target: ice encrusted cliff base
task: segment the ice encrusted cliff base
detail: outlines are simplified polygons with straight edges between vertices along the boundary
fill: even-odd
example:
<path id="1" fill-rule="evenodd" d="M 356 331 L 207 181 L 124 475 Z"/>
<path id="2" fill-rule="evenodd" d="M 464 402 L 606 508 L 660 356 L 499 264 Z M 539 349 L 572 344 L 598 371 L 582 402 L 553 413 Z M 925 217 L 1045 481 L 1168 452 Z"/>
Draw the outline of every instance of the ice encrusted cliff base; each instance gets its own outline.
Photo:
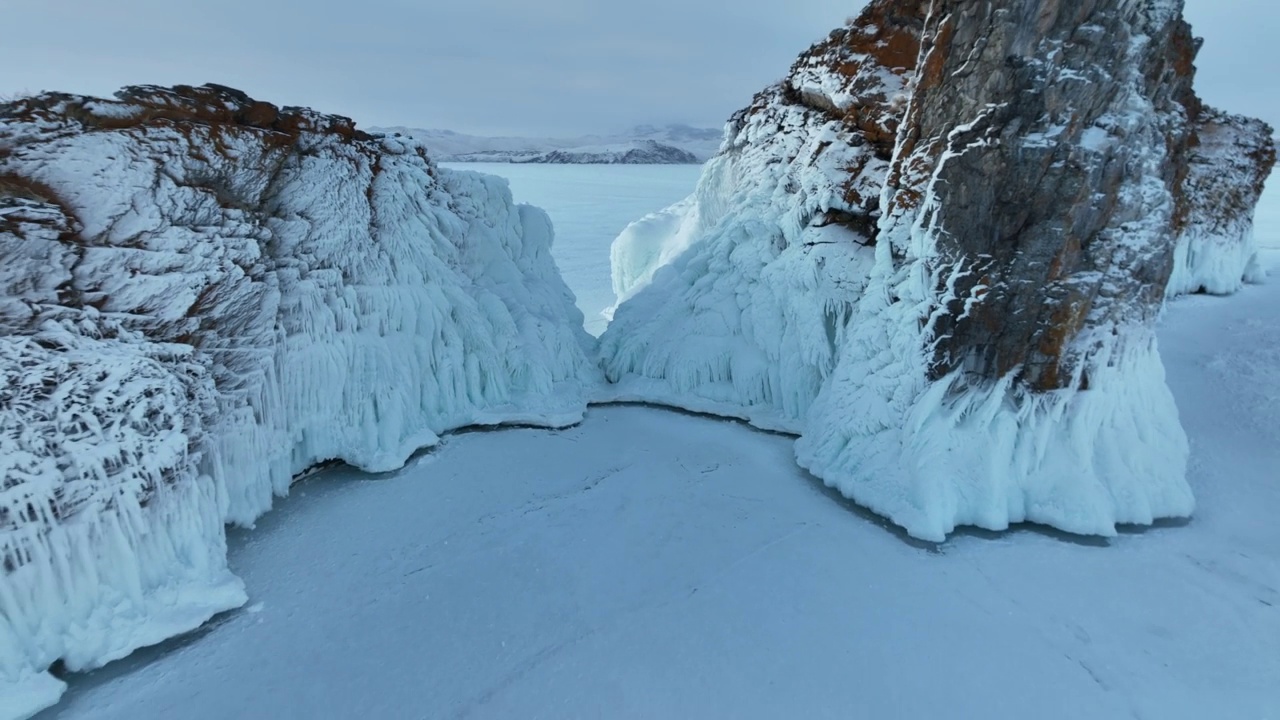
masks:
<path id="1" fill-rule="evenodd" d="M 515 204 L 501 179 L 437 168 L 416 143 L 362 134 L 349 119 L 258 102 L 225 87 L 126 88 L 112 101 L 49 93 L 0 106 L 0 607 L 0 717 L 23 717 L 57 701 L 63 684 L 45 671 L 58 660 L 70 671 L 91 668 L 191 628 L 245 601 L 244 589 L 225 564 L 224 522 L 251 524 L 299 473 L 323 461 L 340 460 L 370 471 L 390 471 L 449 429 L 476 424 L 526 423 L 559 426 L 579 421 L 596 377 L 591 340 L 550 255 L 551 223 L 541 210 Z"/>
<path id="2" fill-rule="evenodd" d="M 959 524 L 995 529 L 1030 520 L 1077 533 L 1114 535 L 1117 525 L 1190 515 L 1195 504 L 1185 478 L 1187 447 L 1151 329 L 1167 296 L 1187 292 L 1227 293 L 1258 277 L 1252 238 L 1252 212 L 1275 157 L 1270 127 L 1204 107 L 1191 89 L 1197 48 L 1177 0 L 994 0 L 874 0 L 861 15 L 801 56 L 785 81 L 762 92 L 731 123 L 724 151 L 709 164 L 692 199 L 631 225 L 613 245 L 615 289 L 622 301 L 600 343 L 612 396 L 740 417 L 757 425 L 797 433 L 797 460 L 831 486 L 924 539 L 941 540 Z"/>

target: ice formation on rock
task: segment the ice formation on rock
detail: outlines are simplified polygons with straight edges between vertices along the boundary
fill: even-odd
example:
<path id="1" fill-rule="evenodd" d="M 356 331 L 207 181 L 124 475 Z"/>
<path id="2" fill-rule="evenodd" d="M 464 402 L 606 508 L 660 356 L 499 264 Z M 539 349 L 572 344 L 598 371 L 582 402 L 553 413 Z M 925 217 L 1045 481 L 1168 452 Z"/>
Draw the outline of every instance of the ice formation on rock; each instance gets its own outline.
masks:
<path id="1" fill-rule="evenodd" d="M 627 228 L 613 248 L 615 286 L 624 300 L 600 343 L 614 396 L 730 415 L 798 433 L 797 459 L 827 483 L 922 538 L 939 540 L 961 523 L 997 529 L 1033 520 L 1078 533 L 1113 534 L 1116 525 L 1189 515 L 1194 501 L 1185 480 L 1186 444 L 1151 331 L 1167 292 L 1229 292 L 1256 276 L 1251 235 L 1253 206 L 1275 158 L 1269 127 L 1203 107 L 1191 88 L 1197 46 L 1175 0 L 1121 1 L 1002 0 L 978 4 L 954 0 L 875 1 L 855 20 L 800 57 L 784 83 L 766 90 L 732 122 L 724 150 L 708 167 L 692 200 Z"/>
<path id="2" fill-rule="evenodd" d="M 905 54 L 885 64 L 860 63 L 862 55 L 850 38 L 861 29 L 840 30 L 795 65 L 790 81 L 765 91 L 732 119 L 723 152 L 709 162 L 693 198 L 631 225 L 612 247 L 614 285 L 621 304 L 601 342 L 604 364 L 615 398 L 652 401 L 744 418 L 769 429 L 799 431 L 811 405 L 834 366 L 847 321 L 872 267 L 880 185 L 888 170 L 896 128 L 907 99 L 910 62 Z M 893 42 L 913 27 L 887 23 L 871 30 L 865 42 Z M 848 71 L 836 80 L 820 72 L 820 58 Z"/>
<path id="3" fill-rule="evenodd" d="M 1179 230 L 1172 271 L 1167 290 L 1172 295 L 1200 292 L 1228 294 L 1239 290 L 1244 282 L 1260 282 L 1264 274 L 1258 263 L 1253 234 L 1253 216 L 1267 176 L 1275 161 L 1276 154 L 1271 128 L 1261 121 L 1225 113 L 1201 105 L 1192 98 L 1195 119 L 1184 179 L 1180 187 L 1180 213 L 1174 218 Z"/>
<path id="4" fill-rule="evenodd" d="M 551 225 L 543 211 L 515 204 L 500 178 L 437 168 L 415 142 L 367 135 L 344 118 L 271 105 L 220 86 L 124 89 L 115 101 L 49 93 L 0 106 L 0 620 L 0 717 L 24 716 L 55 701 L 63 685 L 45 672 L 58 659 L 70 670 L 93 667 L 197 625 L 246 599 L 242 586 L 226 567 L 223 522 L 252 523 L 300 472 L 322 461 L 341 460 L 370 471 L 391 471 L 446 430 L 474 424 L 531 423 L 558 426 L 579 421 L 596 377 L 591 340 L 550 255 Z"/>

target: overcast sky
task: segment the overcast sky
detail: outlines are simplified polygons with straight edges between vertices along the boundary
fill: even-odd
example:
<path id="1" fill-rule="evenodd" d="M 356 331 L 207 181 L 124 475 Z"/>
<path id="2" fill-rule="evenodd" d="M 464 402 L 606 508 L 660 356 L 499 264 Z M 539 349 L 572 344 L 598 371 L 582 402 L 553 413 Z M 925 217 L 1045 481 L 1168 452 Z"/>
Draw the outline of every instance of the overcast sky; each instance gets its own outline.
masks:
<path id="1" fill-rule="evenodd" d="M 352 116 L 363 126 L 392 125 L 447 128 L 479 134 L 573 134 L 622 130 L 635 124 L 680 122 L 717 128 L 758 89 L 782 77 L 797 54 L 865 5 L 864 0 L 369 0 L 358 2 L 275 0 L 0 0 L 6 31 L 0 47 L 0 94 L 51 89 L 105 95 L 125 84 L 223 83 L 278 104 L 299 104 Z M 1200 57 L 1199 93 L 1212 104 L 1280 123 L 1280 3 L 1275 0 L 1188 0 L 1187 15 L 1207 43 Z"/>

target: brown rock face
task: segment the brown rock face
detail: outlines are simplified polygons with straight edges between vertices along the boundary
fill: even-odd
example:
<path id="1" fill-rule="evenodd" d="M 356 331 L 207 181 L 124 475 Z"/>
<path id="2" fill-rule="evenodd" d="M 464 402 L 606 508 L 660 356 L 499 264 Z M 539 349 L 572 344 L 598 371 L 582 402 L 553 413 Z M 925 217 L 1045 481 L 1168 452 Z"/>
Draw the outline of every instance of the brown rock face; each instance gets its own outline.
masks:
<path id="1" fill-rule="evenodd" d="M 960 369 L 993 379 L 1015 371 L 1027 386 L 1040 391 L 1087 383 L 1079 364 L 1081 333 L 1108 323 L 1148 322 L 1160 307 L 1173 270 L 1175 243 L 1189 226 L 1223 228 L 1248 219 L 1275 155 L 1267 127 L 1204 108 L 1192 89 L 1197 42 L 1174 2 L 1019 0 L 986 3 L 942 0 L 935 2 L 873 2 L 860 17 L 802 56 L 791 72 L 796 101 L 839 117 L 882 155 L 897 150 L 884 183 L 888 227 L 927 229 L 936 244 L 927 263 L 937 271 L 936 304 L 927 330 L 933 380 Z M 911 76 L 909 109 L 891 103 L 868 79 L 888 74 Z M 1240 152 L 1198 152 L 1201 138 L 1218 135 L 1224 125 L 1238 130 Z M 864 205 L 869 178 L 853 167 L 848 179 L 850 204 Z M 910 248 L 895 245 L 894 256 L 906 263 Z"/>
<path id="2" fill-rule="evenodd" d="M 922 1 L 913 0 L 896 4 L 880 3 L 872 6 L 848 26 L 837 30 L 799 59 L 792 69 L 790 86 L 794 89 L 800 103 L 828 112 L 861 132 L 883 160 L 891 159 L 899 124 L 905 105 L 886 96 L 882 72 L 901 77 L 914 71 L 919 52 L 923 18 Z M 822 76 L 829 76 L 836 84 L 821 83 Z"/>
<path id="3" fill-rule="evenodd" d="M 898 163 L 918 187 L 893 192 L 892 210 L 903 213 L 913 211 L 921 182 L 928 182 L 933 206 L 921 209 L 936 230 L 939 256 L 959 266 L 945 276 L 936 293 L 947 308 L 935 316 L 932 374 L 935 379 L 962 367 L 994 379 L 1018 368 L 1029 386 L 1043 391 L 1067 385 L 1076 373 L 1068 348 L 1094 315 L 1112 311 L 1102 291 L 1126 305 L 1120 311 L 1140 321 L 1159 307 L 1172 266 L 1172 207 L 1156 207 L 1124 193 L 1153 177 L 1170 190 L 1177 186 L 1189 138 L 1186 110 L 1177 100 L 1191 96 L 1186 24 L 1174 18 L 1152 25 L 1157 35 L 1145 41 L 1154 51 L 1131 57 L 1141 22 L 1136 3 L 1127 13 L 1108 2 L 1046 3 L 937 3 L 925 29 L 926 49 Z M 1128 72 L 1138 72 L 1146 113 L 1127 107 Z M 1154 233 L 1137 252 L 1121 253 L 1127 233 Z M 1159 228 L 1140 227 L 1152 211 L 1162 216 Z M 1144 157 L 1152 145 L 1170 148 L 1164 158 Z"/>

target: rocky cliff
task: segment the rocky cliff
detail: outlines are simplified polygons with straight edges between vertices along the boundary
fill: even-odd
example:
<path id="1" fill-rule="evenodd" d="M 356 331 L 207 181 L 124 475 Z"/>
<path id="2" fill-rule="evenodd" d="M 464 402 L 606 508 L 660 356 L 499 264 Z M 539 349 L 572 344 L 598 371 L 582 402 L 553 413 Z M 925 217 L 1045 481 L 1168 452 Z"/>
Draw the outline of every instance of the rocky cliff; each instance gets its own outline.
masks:
<path id="1" fill-rule="evenodd" d="M 1075 532 L 1112 534 L 1116 525 L 1190 514 L 1194 502 L 1184 479 L 1187 448 L 1156 350 L 1152 326 L 1168 294 L 1193 291 L 1230 292 L 1257 274 L 1251 235 L 1252 210 L 1275 157 L 1269 127 L 1204 107 L 1193 92 L 1195 41 L 1176 0 L 1000 0 L 988 3 L 872 1 L 863 14 L 802 55 L 784 82 L 763 92 L 733 120 L 723 153 L 709 164 L 694 199 L 627 229 L 614 245 L 615 285 L 623 301 L 601 343 L 615 395 L 728 414 L 798 433 L 797 458 L 826 482 L 921 537 L 938 540 L 960 523 L 998 529 L 1027 519 Z"/>
<path id="2" fill-rule="evenodd" d="M 48 93 L 0 106 L 0 594 L 0 713 L 23 715 L 55 700 L 62 684 L 44 671 L 58 659 L 70 670 L 92 667 L 192 627 L 245 600 L 241 585 L 226 568 L 223 522 L 251 523 L 300 471 L 336 459 L 373 471 L 390 471 L 452 427 L 509 422 L 562 425 L 580 420 L 593 374 L 592 342 L 550 255 L 551 226 L 544 212 L 515 204 L 498 178 L 439 169 L 414 141 L 367 136 L 345 118 L 259 102 L 226 87 L 125 88 L 114 101 Z"/>

